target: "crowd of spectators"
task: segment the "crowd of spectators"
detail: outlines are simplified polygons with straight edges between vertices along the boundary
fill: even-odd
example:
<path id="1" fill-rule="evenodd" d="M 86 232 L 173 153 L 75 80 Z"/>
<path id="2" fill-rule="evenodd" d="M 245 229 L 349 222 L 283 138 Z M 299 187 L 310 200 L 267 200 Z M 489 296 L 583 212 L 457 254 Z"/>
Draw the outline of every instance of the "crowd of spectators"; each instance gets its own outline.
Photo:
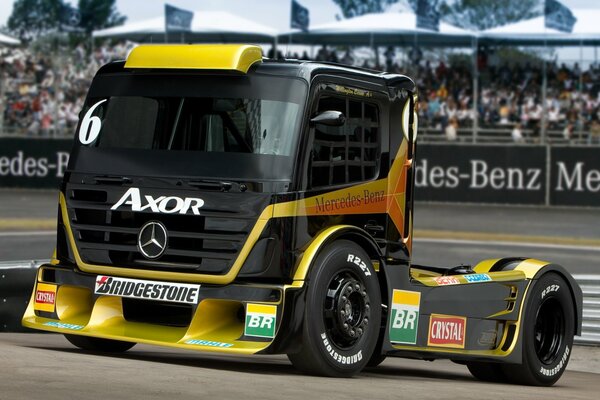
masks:
<path id="1" fill-rule="evenodd" d="M 542 103 L 543 66 L 529 63 L 488 62 L 485 53 L 480 52 L 478 59 L 480 74 L 480 88 L 477 111 L 474 110 L 472 70 L 468 64 L 449 65 L 444 61 L 431 62 L 423 59 L 420 51 L 411 51 L 402 59 L 401 53 L 390 47 L 380 54 L 381 63 L 374 63 L 372 59 L 350 50 L 334 51 L 323 46 L 316 53 L 313 58 L 319 61 L 327 61 L 385 70 L 396 73 L 407 72 L 416 79 L 420 94 L 419 112 L 420 125 L 451 140 L 459 140 L 464 129 L 472 126 L 476 117 L 481 128 L 501 129 L 516 142 L 538 139 L 545 110 L 547 130 L 560 131 L 565 140 L 569 140 L 578 132 L 585 131 L 590 140 L 600 141 L 600 66 L 592 64 L 583 72 L 577 62 L 569 67 L 564 64 L 548 63 L 546 67 L 547 85 L 546 108 Z M 52 57 L 25 49 L 0 49 L 0 73 L 2 77 L 2 105 L 5 131 L 13 131 L 32 136 L 46 136 L 56 131 L 70 135 L 77 122 L 87 88 L 96 70 L 105 63 L 114 59 L 123 59 L 135 44 L 128 42 L 112 46 L 104 45 L 94 49 L 90 56 L 82 44 L 73 50 L 60 52 Z M 310 59 L 309 53 L 305 52 L 290 57 Z"/>
<path id="2" fill-rule="evenodd" d="M 543 102 L 542 88 L 543 82 L 543 65 L 517 64 L 485 65 L 481 67 L 480 88 L 477 111 L 473 108 L 472 72 L 466 68 L 448 67 L 441 61 L 434 67 L 428 62 L 419 65 L 419 71 L 416 75 L 421 94 L 420 122 L 446 133 L 449 140 L 455 140 L 457 135 L 448 134 L 447 128 L 451 123 L 463 127 L 471 127 L 476 114 L 480 128 L 507 129 L 515 142 L 523 142 L 526 138 L 523 132 L 527 132 L 527 138 L 533 141 L 538 140 L 544 122 L 548 131 L 559 132 L 564 140 L 572 140 L 576 132 L 585 132 L 590 141 L 600 139 L 599 131 L 600 127 L 600 66 L 592 64 L 583 72 L 577 62 L 570 67 L 553 62 L 546 65 L 547 90 L 545 108 Z"/>
<path id="3" fill-rule="evenodd" d="M 22 48 L 0 48 L 0 110 L 2 110 L 3 126 L 4 133 L 13 133 L 35 137 L 71 135 L 78 120 L 78 115 L 83 105 L 84 98 L 92 78 L 99 67 L 113 59 L 124 58 L 133 44 L 124 43 L 113 46 L 102 46 L 94 50 L 91 57 L 82 45 L 77 46 L 74 50 L 53 52 L 51 56 L 42 51 L 34 51 Z"/>
<path id="4" fill-rule="evenodd" d="M 592 64 L 583 72 L 577 62 L 570 66 L 554 62 L 546 63 L 547 90 L 545 111 L 542 98 L 543 64 L 497 62 L 489 62 L 486 50 L 480 51 L 477 60 L 480 77 L 480 89 L 476 111 L 474 106 L 472 66 L 467 64 L 448 65 L 443 61 L 432 62 L 423 59 L 420 51 L 410 51 L 403 64 L 394 48 L 385 49 L 380 65 L 366 59 L 357 63 L 349 50 L 341 55 L 322 47 L 317 54 L 316 60 L 356 64 L 369 68 L 381 69 L 396 73 L 408 73 L 416 79 L 420 94 L 419 111 L 419 124 L 433 132 L 445 136 L 448 141 L 460 140 L 459 130 L 467 128 L 470 139 L 470 129 L 477 117 L 479 129 L 502 130 L 516 142 L 539 141 L 544 116 L 546 112 L 546 130 L 559 134 L 566 142 L 572 140 L 579 131 L 590 141 L 600 142 L 600 65 Z"/>

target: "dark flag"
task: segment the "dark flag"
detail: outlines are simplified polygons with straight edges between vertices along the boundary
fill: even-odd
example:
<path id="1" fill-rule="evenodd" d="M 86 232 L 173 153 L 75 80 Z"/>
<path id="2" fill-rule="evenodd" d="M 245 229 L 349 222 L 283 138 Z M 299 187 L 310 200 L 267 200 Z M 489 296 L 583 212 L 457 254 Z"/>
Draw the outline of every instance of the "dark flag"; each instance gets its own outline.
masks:
<path id="1" fill-rule="evenodd" d="M 60 14 L 60 25 L 62 30 L 69 31 L 73 31 L 78 29 L 81 21 L 81 16 L 78 9 L 66 4 L 61 7 Z"/>
<path id="2" fill-rule="evenodd" d="M 165 26 L 167 32 L 191 32 L 191 27 L 192 21 L 194 14 L 193 12 L 177 8 L 171 5 L 165 4 Z"/>
<path id="3" fill-rule="evenodd" d="M 291 28 L 297 28 L 303 31 L 307 33 L 309 25 L 309 10 L 303 6 L 299 4 L 296 0 L 292 0 L 291 17 Z"/>
<path id="4" fill-rule="evenodd" d="M 430 30 L 438 32 L 439 30 L 439 25 L 440 15 L 437 9 L 438 0 L 417 0 L 416 19 L 416 27 L 419 28 Z"/>
<path id="5" fill-rule="evenodd" d="M 545 27 L 565 32 L 571 33 L 577 20 L 569 8 L 568 8 L 556 0 L 546 0 L 544 12 L 545 16 Z"/>

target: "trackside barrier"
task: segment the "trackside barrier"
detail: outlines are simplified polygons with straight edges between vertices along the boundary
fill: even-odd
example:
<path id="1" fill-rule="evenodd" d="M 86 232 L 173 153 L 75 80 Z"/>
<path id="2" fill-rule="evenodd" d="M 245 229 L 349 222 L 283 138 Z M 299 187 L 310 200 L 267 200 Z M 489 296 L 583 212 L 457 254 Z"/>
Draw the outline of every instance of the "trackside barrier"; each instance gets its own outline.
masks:
<path id="1" fill-rule="evenodd" d="M 596 345 L 600 344 L 600 275 L 577 274 L 573 276 L 579 284 L 583 292 L 583 315 L 582 336 L 575 336 L 575 342 L 579 344 L 589 344 Z"/>
<path id="2" fill-rule="evenodd" d="M 20 261 L 0 262 L 0 331 L 18 332 L 27 330 L 21 326 L 21 318 L 27 306 L 30 296 L 37 269 L 40 265 L 50 260 L 32 260 L 30 261 Z M 600 275 L 575 274 L 574 277 L 581 287 L 583 292 L 583 318 L 582 335 L 574 337 L 577 344 L 600 345 Z"/>
<path id="3" fill-rule="evenodd" d="M 27 331 L 21 324 L 21 319 L 29 301 L 37 270 L 40 265 L 50 260 L 42 260 L 40 261 L 33 260 L 29 261 L 20 261 L 0 262 L 0 331 L 20 332 Z"/>

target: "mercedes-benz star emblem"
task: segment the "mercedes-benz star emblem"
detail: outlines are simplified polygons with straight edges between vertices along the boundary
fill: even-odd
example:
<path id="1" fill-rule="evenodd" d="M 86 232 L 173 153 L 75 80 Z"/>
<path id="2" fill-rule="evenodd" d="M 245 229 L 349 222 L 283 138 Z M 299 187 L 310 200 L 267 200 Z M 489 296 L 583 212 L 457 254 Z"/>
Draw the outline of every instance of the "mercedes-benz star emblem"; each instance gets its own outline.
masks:
<path id="1" fill-rule="evenodd" d="M 147 259 L 155 259 L 161 256 L 167 248 L 168 237 L 166 228 L 162 223 L 155 221 L 150 221 L 143 225 L 138 234 L 138 249 Z"/>

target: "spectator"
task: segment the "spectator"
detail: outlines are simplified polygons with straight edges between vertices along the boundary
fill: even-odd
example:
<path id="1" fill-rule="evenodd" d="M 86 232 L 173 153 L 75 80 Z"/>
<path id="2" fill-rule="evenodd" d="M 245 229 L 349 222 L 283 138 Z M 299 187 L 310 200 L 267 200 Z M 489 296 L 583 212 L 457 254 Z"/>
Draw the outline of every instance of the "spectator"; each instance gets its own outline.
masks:
<path id="1" fill-rule="evenodd" d="M 448 124 L 445 129 L 445 135 L 447 140 L 450 141 L 455 141 L 457 140 L 458 130 L 458 122 L 456 118 L 451 118 Z"/>
<path id="2" fill-rule="evenodd" d="M 511 135 L 513 142 L 518 143 L 522 143 L 525 141 L 523 135 L 521 128 L 521 124 L 517 123 L 514 127 L 511 133 Z"/>

